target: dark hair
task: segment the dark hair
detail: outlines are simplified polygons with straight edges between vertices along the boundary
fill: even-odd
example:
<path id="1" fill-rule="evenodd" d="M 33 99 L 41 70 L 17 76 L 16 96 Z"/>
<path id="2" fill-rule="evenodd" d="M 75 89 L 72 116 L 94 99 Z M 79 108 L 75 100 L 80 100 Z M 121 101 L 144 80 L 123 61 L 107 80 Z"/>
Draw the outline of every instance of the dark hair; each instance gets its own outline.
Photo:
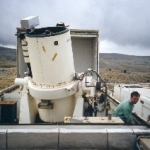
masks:
<path id="1" fill-rule="evenodd" d="M 131 97 L 136 96 L 140 96 L 140 95 L 137 91 L 134 91 L 131 93 Z"/>

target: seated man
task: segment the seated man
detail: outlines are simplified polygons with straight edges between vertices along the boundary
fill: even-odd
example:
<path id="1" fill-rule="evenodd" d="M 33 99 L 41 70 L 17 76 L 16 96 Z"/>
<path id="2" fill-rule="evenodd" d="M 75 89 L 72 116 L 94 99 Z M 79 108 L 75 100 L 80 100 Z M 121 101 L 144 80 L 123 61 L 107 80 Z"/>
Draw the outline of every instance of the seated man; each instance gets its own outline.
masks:
<path id="1" fill-rule="evenodd" d="M 130 99 L 125 100 L 119 104 L 114 112 L 113 116 L 115 117 L 119 117 L 127 124 L 134 124 L 134 122 L 132 120 L 132 112 L 134 107 L 134 103 L 135 104 L 138 102 L 140 95 L 137 91 L 135 91 L 131 93 L 131 95 Z"/>

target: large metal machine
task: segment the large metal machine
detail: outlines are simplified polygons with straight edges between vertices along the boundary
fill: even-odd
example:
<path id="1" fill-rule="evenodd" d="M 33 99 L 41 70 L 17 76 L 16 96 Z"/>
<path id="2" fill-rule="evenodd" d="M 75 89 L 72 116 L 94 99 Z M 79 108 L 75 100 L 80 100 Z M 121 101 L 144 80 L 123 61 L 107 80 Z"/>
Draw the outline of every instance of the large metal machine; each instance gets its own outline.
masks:
<path id="1" fill-rule="evenodd" d="M 18 43 L 18 76 L 20 77 L 15 79 L 15 84 L 22 87 L 21 92 L 20 106 L 19 123 L 35 123 L 36 117 L 38 113 L 40 118 L 43 122 L 63 122 L 65 116 L 77 117 L 78 116 L 84 116 L 85 112 L 91 105 L 90 116 L 94 116 L 93 115 L 95 111 L 99 110 L 97 101 L 102 93 L 102 89 L 107 87 L 106 86 L 105 82 L 102 80 L 97 72 L 98 70 L 98 35 L 98 31 L 84 31 L 72 30 L 72 38 L 71 40 L 70 29 L 66 27 L 64 23 L 58 23 L 55 27 L 37 28 L 33 27 L 39 23 L 37 17 L 29 17 L 22 20 L 21 23 L 23 28 L 19 29 L 17 33 Z M 106 98 L 106 88 L 103 93 L 104 94 L 103 101 L 104 102 Z M 20 53 L 24 54 L 22 59 Z M 24 76 L 25 73 L 25 78 L 19 78 Z M 76 42 L 74 46 L 74 41 Z M 78 41 L 80 38 L 80 42 Z M 86 42 L 88 45 L 86 46 Z"/>
<path id="2" fill-rule="evenodd" d="M 119 117 L 112 117 L 108 110 L 117 106 L 117 101 L 112 99 L 112 101 L 107 98 L 107 87 L 105 81 L 102 80 L 99 74 L 99 51 L 98 46 L 99 30 L 88 30 L 70 29 L 63 23 L 57 23 L 55 27 L 35 28 L 39 23 L 38 16 L 32 16 L 21 20 L 21 28 L 17 28 L 17 77 L 15 80 L 15 85 L 2 90 L 0 93 L 0 149 L 103 149 L 107 150 L 118 149 L 124 149 L 131 150 L 139 148 L 134 143 L 138 143 L 140 135 L 148 138 L 150 134 L 150 130 L 148 126 L 144 124 L 140 124 L 132 126 L 127 126 Z"/>

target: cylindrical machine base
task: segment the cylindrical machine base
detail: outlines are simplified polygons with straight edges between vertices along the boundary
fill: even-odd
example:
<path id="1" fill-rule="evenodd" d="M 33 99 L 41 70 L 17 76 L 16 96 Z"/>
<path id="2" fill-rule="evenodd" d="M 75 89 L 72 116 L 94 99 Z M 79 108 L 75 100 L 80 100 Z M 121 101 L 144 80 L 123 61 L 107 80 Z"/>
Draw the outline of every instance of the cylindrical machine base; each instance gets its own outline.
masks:
<path id="1" fill-rule="evenodd" d="M 67 116 L 72 116 L 73 114 L 74 109 L 75 105 L 75 96 L 73 95 L 65 98 L 53 100 L 50 101 L 53 106 L 54 107 L 45 108 L 47 107 L 43 108 L 38 108 L 40 119 L 45 122 L 62 122 L 64 121 L 64 117 Z M 37 99 L 36 100 L 38 106 L 41 102 L 41 100 Z"/>

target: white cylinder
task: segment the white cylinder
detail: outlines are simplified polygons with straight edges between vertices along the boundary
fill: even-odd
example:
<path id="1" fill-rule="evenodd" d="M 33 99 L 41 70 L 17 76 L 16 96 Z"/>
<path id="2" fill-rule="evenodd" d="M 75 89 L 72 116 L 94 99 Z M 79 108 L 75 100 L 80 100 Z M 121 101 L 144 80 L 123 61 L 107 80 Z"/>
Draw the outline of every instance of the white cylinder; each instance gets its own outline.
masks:
<path id="1" fill-rule="evenodd" d="M 38 109 L 40 118 L 42 120 L 45 122 L 62 122 L 64 121 L 64 117 L 69 116 L 73 116 L 73 113 L 75 105 L 74 95 L 64 98 L 55 100 L 51 100 L 51 102 L 53 105 L 53 109 Z M 37 104 L 38 104 L 42 101 L 37 99 L 36 100 Z"/>
<path id="2" fill-rule="evenodd" d="M 33 81 L 38 85 L 47 84 L 50 86 L 59 86 L 62 84 L 66 84 L 71 82 L 75 71 L 74 68 L 73 54 L 72 50 L 71 43 L 70 31 L 68 30 L 64 33 L 52 36 L 40 37 L 39 34 L 30 36 L 27 35 L 26 39 L 28 43 L 28 49 L 31 66 L 33 77 Z"/>
<path id="3" fill-rule="evenodd" d="M 28 81 L 29 77 L 24 77 L 26 78 L 21 79 L 23 78 L 16 78 L 15 81 L 15 85 L 21 85 L 19 86 L 26 85 L 28 84 Z"/>
<path id="4" fill-rule="evenodd" d="M 74 67 L 73 54 L 71 45 L 71 41 L 70 32 L 68 28 L 62 27 L 47 27 L 49 28 L 34 29 L 34 31 L 27 31 L 27 35 L 26 39 L 28 44 L 28 50 L 31 68 L 33 77 L 32 78 L 32 82 L 29 81 L 28 84 L 30 93 L 36 100 L 38 107 L 39 114 L 41 119 L 46 122 L 62 122 L 65 116 L 71 116 L 73 115 L 75 96 L 75 92 L 77 91 L 77 87 L 78 81 L 73 81 L 73 77 L 75 72 Z"/>

